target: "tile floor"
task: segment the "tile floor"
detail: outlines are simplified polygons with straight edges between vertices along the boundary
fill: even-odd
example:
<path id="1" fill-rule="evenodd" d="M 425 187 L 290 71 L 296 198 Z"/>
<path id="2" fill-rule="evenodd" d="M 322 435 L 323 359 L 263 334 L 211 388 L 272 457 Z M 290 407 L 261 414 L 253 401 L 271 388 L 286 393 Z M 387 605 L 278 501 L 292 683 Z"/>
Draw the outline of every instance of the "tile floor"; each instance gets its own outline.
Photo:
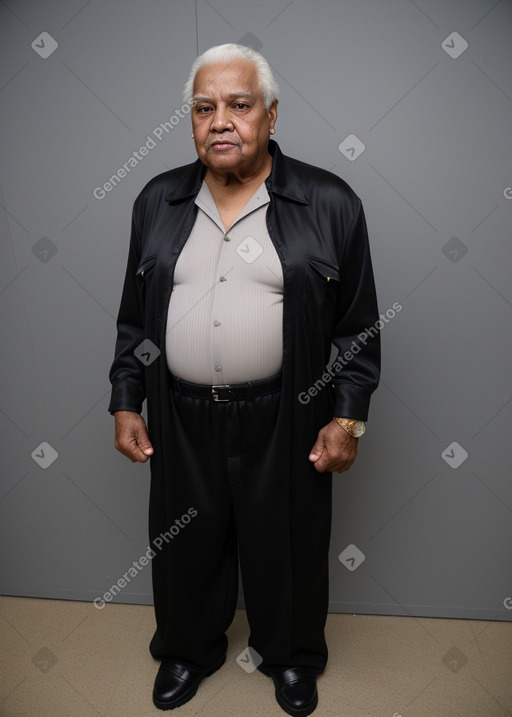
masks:
<path id="1" fill-rule="evenodd" d="M 512 717 L 512 623 L 402 617 L 362 616 L 330 614 L 326 629 L 330 655 L 327 669 L 318 681 L 319 704 L 314 717 Z M 151 690 L 158 665 L 147 650 L 154 627 L 152 607 L 109 604 L 100 612 L 90 603 L 26 598 L 0 597 L 0 638 L 1 643 L 0 712 L 1 717 L 156 717 L 162 713 L 152 705 Z M 202 683 L 195 698 L 171 714 L 177 717 L 278 717 L 285 714 L 275 702 L 272 681 L 257 671 L 248 674 L 235 660 L 247 646 L 248 627 L 245 612 L 238 610 L 229 632 L 230 645 L 225 666 Z"/>

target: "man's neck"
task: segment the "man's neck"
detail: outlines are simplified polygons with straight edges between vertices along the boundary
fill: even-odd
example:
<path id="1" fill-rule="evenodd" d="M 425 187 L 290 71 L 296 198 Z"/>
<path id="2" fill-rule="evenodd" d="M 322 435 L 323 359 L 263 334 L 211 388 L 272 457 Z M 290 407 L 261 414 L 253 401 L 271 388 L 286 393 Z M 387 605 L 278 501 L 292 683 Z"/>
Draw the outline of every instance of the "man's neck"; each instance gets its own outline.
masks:
<path id="1" fill-rule="evenodd" d="M 272 157 L 269 153 L 255 172 L 253 171 L 246 175 L 237 171 L 227 172 L 218 172 L 208 168 L 206 173 L 204 179 L 212 194 L 217 193 L 221 194 L 226 193 L 245 193 L 250 189 L 256 189 L 270 174 L 272 167 Z"/>

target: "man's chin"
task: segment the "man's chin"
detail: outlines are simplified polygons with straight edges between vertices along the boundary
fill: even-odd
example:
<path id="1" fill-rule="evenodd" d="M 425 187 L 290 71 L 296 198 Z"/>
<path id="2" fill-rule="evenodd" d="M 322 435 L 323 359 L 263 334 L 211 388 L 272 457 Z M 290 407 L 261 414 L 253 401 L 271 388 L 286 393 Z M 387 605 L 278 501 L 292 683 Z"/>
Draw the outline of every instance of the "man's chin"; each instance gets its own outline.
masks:
<path id="1" fill-rule="evenodd" d="M 210 152 L 207 153 L 205 164 L 212 169 L 223 171 L 222 170 L 227 171 L 238 168 L 244 162 L 244 158 L 242 154 L 228 149 L 225 153 L 213 154 Z"/>

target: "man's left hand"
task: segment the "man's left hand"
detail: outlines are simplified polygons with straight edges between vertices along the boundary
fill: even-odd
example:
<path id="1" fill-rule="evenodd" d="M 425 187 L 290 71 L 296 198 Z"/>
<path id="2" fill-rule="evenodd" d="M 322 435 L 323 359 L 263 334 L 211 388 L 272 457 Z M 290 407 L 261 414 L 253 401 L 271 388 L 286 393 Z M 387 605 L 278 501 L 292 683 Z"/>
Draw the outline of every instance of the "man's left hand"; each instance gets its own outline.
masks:
<path id="1" fill-rule="evenodd" d="M 340 473 L 349 469 L 355 460 L 357 454 L 358 440 L 350 435 L 333 420 L 319 431 L 317 439 L 309 455 L 309 460 L 314 463 L 315 468 L 319 473 L 328 472 L 336 472 Z"/>

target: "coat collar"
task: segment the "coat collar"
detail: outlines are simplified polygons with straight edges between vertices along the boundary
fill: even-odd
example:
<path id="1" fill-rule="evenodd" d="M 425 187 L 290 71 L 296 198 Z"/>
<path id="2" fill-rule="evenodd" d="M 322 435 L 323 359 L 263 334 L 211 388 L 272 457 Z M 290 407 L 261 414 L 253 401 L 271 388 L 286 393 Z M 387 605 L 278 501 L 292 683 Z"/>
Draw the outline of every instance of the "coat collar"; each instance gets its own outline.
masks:
<path id="1" fill-rule="evenodd" d="M 302 204 L 308 204 L 309 200 L 302 187 L 296 179 L 288 157 L 282 154 L 278 144 L 270 139 L 268 149 L 273 158 L 272 171 L 265 183 L 269 194 L 273 193 Z M 172 205 L 188 198 L 197 196 L 207 169 L 198 158 L 194 163 L 181 168 L 181 174 L 177 179 L 175 188 L 167 193 L 165 200 Z"/>
<path id="2" fill-rule="evenodd" d="M 302 204 L 308 204 L 309 200 L 302 187 L 296 178 L 296 174 L 293 170 L 290 159 L 282 153 L 278 145 L 274 140 L 270 140 L 268 149 L 273 158 L 273 164 L 271 173 L 265 182 L 269 193 L 273 193 Z"/>

